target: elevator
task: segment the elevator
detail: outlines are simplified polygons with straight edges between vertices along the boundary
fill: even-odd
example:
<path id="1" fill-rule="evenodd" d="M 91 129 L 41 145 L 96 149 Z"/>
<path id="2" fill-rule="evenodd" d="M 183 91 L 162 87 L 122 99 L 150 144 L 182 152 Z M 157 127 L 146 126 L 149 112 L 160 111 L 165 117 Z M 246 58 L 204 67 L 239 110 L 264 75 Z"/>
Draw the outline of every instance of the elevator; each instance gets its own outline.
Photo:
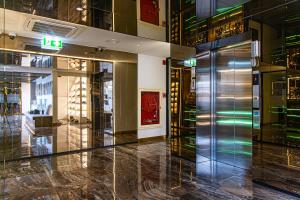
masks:
<path id="1" fill-rule="evenodd" d="M 249 168 L 251 164 L 252 150 L 252 75 L 251 52 L 251 41 L 250 41 L 215 49 L 200 53 L 197 57 L 196 79 L 197 131 L 196 143 L 197 145 L 197 155 L 198 155 L 220 162 L 244 168 Z"/>

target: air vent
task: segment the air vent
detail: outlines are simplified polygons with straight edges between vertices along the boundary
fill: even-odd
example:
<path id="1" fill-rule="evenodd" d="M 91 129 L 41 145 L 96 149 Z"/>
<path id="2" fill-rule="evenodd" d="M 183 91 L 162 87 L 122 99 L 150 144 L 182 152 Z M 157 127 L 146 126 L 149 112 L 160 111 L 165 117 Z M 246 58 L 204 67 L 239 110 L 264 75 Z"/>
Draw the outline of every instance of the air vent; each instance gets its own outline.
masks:
<path id="1" fill-rule="evenodd" d="M 27 28 L 32 31 L 35 32 L 44 34 L 49 35 L 53 35 L 61 37 L 69 37 L 74 34 L 77 29 L 76 27 L 62 24 L 49 22 L 48 21 L 44 21 L 32 19 L 32 20 L 29 21 L 28 26 Z"/>

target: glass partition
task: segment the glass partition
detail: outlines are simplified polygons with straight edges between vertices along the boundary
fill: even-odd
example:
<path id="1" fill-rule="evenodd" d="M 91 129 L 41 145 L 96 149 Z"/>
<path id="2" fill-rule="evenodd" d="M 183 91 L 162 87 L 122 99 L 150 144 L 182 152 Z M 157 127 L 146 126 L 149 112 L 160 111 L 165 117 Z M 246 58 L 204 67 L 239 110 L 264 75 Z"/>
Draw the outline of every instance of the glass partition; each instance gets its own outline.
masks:
<path id="1" fill-rule="evenodd" d="M 119 32 L 131 35 L 137 35 L 137 9 L 135 1 L 127 0 L 52 0 L 2 0 L 0 6 L 1 8 L 5 8 L 8 16 L 14 16 L 19 18 L 26 17 L 30 18 L 33 16 L 40 16 L 44 18 L 35 17 L 37 19 L 29 23 L 34 32 L 41 32 L 53 35 L 67 37 L 78 27 L 76 24 L 89 26 L 106 30 Z M 60 20 L 60 23 L 56 22 L 50 19 Z M 128 12 L 129 9 L 132 12 Z M 23 12 L 26 15 L 22 15 Z M 64 23 L 69 22 L 71 23 Z"/>
<path id="2" fill-rule="evenodd" d="M 85 46 L 75 39 L 71 41 L 68 34 L 73 34 L 73 28 L 83 27 L 88 30 L 89 26 L 114 31 L 114 17 L 113 12 L 114 6 L 122 7 L 124 0 L 113 6 L 111 0 L 100 1 L 90 0 L 52 0 L 48 1 L 40 0 L 0 0 L 0 157 L 1 161 L 9 161 L 68 152 L 86 150 L 137 141 L 137 58 L 135 54 Z M 136 13 L 132 12 L 123 22 L 123 31 L 127 31 L 127 19 L 135 17 L 134 23 L 136 27 Z M 136 34 L 136 28 L 131 24 L 130 34 Z M 136 6 L 136 2 L 131 1 L 130 6 Z M 127 12 L 130 7 L 122 11 Z"/>
<path id="3" fill-rule="evenodd" d="M 0 153 L 2 158 L 7 161 L 23 158 L 96 148 L 137 141 L 136 130 L 136 112 L 132 108 L 136 109 L 137 77 L 137 69 L 135 64 L 117 63 L 117 100 L 115 100 L 114 67 L 113 62 L 84 59 L 69 56 L 65 57 L 39 52 L 34 53 L 16 50 L 12 51 L 4 49 L 0 51 L 0 113 L 1 129 L 0 133 L 1 141 Z M 115 121 L 115 109 L 117 114 L 117 121 Z"/>

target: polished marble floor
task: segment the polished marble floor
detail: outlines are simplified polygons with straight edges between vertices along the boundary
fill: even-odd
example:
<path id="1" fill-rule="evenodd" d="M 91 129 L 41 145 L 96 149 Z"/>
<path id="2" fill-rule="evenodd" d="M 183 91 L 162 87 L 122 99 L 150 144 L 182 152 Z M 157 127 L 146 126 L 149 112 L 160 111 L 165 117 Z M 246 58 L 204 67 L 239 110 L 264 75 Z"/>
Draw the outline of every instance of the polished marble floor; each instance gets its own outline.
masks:
<path id="1" fill-rule="evenodd" d="M 253 159 L 252 168 L 253 180 L 263 184 L 290 192 L 296 194 L 300 196 L 300 148 L 296 148 L 283 146 L 266 144 L 262 143 L 258 143 L 253 145 Z"/>
<path id="2" fill-rule="evenodd" d="M 6 123 L 2 117 L 0 117 L 0 160 L 15 160 L 21 158 L 48 155 L 59 153 L 89 149 L 129 143 L 137 142 L 137 136 L 136 132 L 114 135 L 92 130 L 91 125 L 87 124 L 64 124 L 59 126 L 38 128 L 34 129 L 30 128 L 27 123 L 24 116 L 8 116 L 9 123 Z"/>
<path id="3" fill-rule="evenodd" d="M 1 194 L 0 198 L 5 199 L 103 199 L 156 199 L 232 199 L 296 199 L 296 198 L 254 183 L 252 181 L 252 172 L 224 164 L 201 159 L 201 162 L 192 162 L 172 154 L 171 143 L 164 141 L 156 141 L 103 148 L 91 151 L 43 158 L 36 158 L 27 160 L 13 161 L 5 164 L 1 164 L 0 177 L 1 177 L 0 188 Z"/>

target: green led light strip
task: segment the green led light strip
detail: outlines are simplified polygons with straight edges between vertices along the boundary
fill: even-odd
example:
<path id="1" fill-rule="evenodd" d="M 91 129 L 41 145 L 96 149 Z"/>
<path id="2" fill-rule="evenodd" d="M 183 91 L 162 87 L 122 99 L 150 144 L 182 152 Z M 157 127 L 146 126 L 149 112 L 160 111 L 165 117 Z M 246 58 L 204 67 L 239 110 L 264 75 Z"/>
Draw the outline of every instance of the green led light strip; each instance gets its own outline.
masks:
<path id="1" fill-rule="evenodd" d="M 196 16 L 193 16 L 187 19 L 185 19 L 186 22 L 190 21 L 192 19 L 196 18 Z"/>
<path id="2" fill-rule="evenodd" d="M 232 9 L 225 11 L 227 12 L 221 13 L 212 17 L 212 19 L 214 19 L 218 17 L 229 13 L 239 9 L 243 7 L 241 5 L 237 5 L 239 6 L 233 7 Z"/>
<path id="3" fill-rule="evenodd" d="M 289 46 L 291 46 L 300 44 L 300 41 L 296 41 L 298 42 L 295 42 L 285 43 Z"/>
<path id="4" fill-rule="evenodd" d="M 297 37 L 300 37 L 300 34 L 296 34 L 298 35 L 294 35 L 286 37 L 286 39 L 293 39 Z"/>

